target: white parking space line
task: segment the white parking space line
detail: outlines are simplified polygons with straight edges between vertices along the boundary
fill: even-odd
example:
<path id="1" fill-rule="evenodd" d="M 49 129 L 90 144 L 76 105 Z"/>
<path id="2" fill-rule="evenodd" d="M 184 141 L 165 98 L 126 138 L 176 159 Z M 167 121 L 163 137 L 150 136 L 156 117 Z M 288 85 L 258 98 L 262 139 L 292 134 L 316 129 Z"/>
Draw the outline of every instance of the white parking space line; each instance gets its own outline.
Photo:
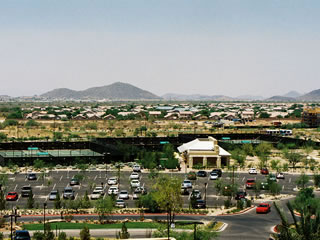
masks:
<path id="1" fill-rule="evenodd" d="M 25 178 L 25 183 L 27 180 L 27 178 Z"/>
<path id="2" fill-rule="evenodd" d="M 242 182 L 245 180 L 245 177 L 243 177 Z"/>
<path id="3" fill-rule="evenodd" d="M 63 177 L 63 175 L 61 176 L 59 181 L 61 181 Z"/>
<path id="4" fill-rule="evenodd" d="M 78 195 L 78 193 L 76 193 L 75 199 L 77 199 Z"/>
<path id="5" fill-rule="evenodd" d="M 97 174 L 94 179 L 94 182 L 97 178 Z"/>
<path id="6" fill-rule="evenodd" d="M 53 191 L 55 189 L 56 185 L 56 183 L 55 183 L 52 189 Z"/>
<path id="7" fill-rule="evenodd" d="M 291 183 L 291 178 L 289 178 L 289 183 Z"/>
<path id="8" fill-rule="evenodd" d="M 284 190 L 284 184 L 282 187 L 282 190 Z"/>
<path id="9" fill-rule="evenodd" d="M 15 192 L 16 190 L 18 185 L 16 183 L 14 190 Z"/>

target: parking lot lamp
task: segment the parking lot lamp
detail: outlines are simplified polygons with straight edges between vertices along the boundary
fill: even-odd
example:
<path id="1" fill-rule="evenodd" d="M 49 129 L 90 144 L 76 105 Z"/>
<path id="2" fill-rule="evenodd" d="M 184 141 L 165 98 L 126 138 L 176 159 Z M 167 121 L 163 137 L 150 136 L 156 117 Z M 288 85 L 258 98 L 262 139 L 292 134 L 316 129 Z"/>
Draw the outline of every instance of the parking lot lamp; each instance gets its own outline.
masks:
<path id="1" fill-rule="evenodd" d="M 43 207 L 43 211 L 44 217 L 43 215 L 44 223 L 44 234 L 46 229 L 45 228 L 46 221 L 45 214 L 45 212 L 46 208 L 47 204 L 48 203 L 44 202 Z"/>
<path id="2" fill-rule="evenodd" d="M 207 188 L 207 184 L 209 183 L 205 182 L 204 184 L 205 188 L 205 203 L 207 207 L 206 201 L 207 193 L 206 195 Z"/>
<path id="3" fill-rule="evenodd" d="M 15 212 L 17 211 L 12 210 L 12 213 L 8 215 L 5 215 L 2 217 L 6 218 L 10 218 L 11 234 L 11 240 L 13 240 L 13 218 L 15 218 L 15 222 L 16 222 L 16 218 L 21 217 Z"/>

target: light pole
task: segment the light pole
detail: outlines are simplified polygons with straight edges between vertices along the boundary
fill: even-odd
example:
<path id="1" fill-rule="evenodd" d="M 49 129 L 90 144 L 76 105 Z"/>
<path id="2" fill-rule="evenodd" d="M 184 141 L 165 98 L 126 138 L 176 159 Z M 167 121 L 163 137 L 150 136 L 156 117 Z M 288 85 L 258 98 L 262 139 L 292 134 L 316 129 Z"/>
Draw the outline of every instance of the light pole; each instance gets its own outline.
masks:
<path id="1" fill-rule="evenodd" d="M 43 215 L 44 223 L 44 227 L 43 225 L 44 229 L 44 234 L 46 229 L 45 227 L 46 221 L 45 216 L 45 212 L 47 204 L 45 201 L 43 205 L 43 209 L 44 213 L 43 211 L 44 217 Z"/>
<path id="2" fill-rule="evenodd" d="M 18 215 L 16 211 L 16 208 L 14 212 L 12 209 L 12 213 L 8 215 L 4 215 L 4 218 L 10 218 L 11 230 L 11 240 L 13 240 L 13 218 L 15 218 L 15 223 L 16 221 L 16 220 L 18 217 L 22 217 Z"/>
<path id="3" fill-rule="evenodd" d="M 204 183 L 205 189 L 205 203 L 207 208 L 206 200 L 207 194 L 206 196 L 207 186 L 208 183 L 206 182 Z"/>

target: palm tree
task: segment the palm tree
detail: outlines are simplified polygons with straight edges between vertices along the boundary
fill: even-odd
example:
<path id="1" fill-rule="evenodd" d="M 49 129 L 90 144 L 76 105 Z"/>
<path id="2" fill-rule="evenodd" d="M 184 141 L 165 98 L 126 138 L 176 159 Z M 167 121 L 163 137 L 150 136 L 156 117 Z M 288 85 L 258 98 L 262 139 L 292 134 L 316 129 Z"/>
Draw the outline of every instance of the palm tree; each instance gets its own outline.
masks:
<path id="1" fill-rule="evenodd" d="M 293 222 L 289 222 L 284 213 L 275 202 L 274 204 L 275 208 L 281 219 L 281 224 L 278 228 L 279 230 L 279 234 L 273 234 L 273 237 L 278 240 L 315 240 L 320 239 L 320 211 L 319 203 L 318 199 L 308 197 L 303 199 L 302 200 L 303 196 L 301 196 L 300 200 L 296 199 L 292 205 L 291 201 L 286 204 L 292 218 Z M 300 215 L 300 219 L 295 215 L 294 210 L 298 211 Z"/>

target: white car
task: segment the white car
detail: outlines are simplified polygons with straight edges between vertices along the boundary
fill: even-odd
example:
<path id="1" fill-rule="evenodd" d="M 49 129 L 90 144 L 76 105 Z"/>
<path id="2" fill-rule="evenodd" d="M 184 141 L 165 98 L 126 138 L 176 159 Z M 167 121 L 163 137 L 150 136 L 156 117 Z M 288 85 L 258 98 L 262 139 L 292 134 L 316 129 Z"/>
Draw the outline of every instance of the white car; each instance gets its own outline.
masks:
<path id="1" fill-rule="evenodd" d="M 126 206 L 125 202 L 121 199 L 117 199 L 116 202 L 115 206 L 121 208 L 125 208 Z"/>
<path id="2" fill-rule="evenodd" d="M 282 172 L 278 172 L 280 173 L 277 173 L 276 178 L 279 179 L 285 179 L 285 177 L 283 173 Z"/>
<path id="3" fill-rule="evenodd" d="M 138 165 L 134 165 L 133 167 L 133 171 L 136 172 L 141 172 L 141 167 Z"/>
<path id="4" fill-rule="evenodd" d="M 118 197 L 120 199 L 129 199 L 129 196 L 128 191 L 124 190 L 121 190 Z"/>
<path id="5" fill-rule="evenodd" d="M 211 172 L 210 175 L 210 180 L 217 180 L 219 177 L 218 173 L 214 172 Z"/>
<path id="6" fill-rule="evenodd" d="M 184 180 L 182 184 L 182 187 L 187 188 L 192 188 L 192 184 L 190 180 Z"/>
<path id="7" fill-rule="evenodd" d="M 107 183 L 109 184 L 107 185 L 114 185 L 118 184 L 118 180 L 117 177 L 111 177 L 112 178 L 109 178 Z"/>
<path id="8" fill-rule="evenodd" d="M 119 191 L 117 186 L 111 186 L 108 190 L 108 194 L 111 195 L 112 194 L 117 195 Z"/>
<path id="9" fill-rule="evenodd" d="M 104 190 L 102 186 L 96 186 L 94 190 L 95 191 L 100 191 L 101 193 L 102 195 Z"/>
<path id="10" fill-rule="evenodd" d="M 130 183 L 132 188 L 135 188 L 140 187 L 140 181 L 135 179 L 130 182 L 132 183 Z"/>
<path id="11" fill-rule="evenodd" d="M 250 174 L 257 174 L 257 172 L 256 168 L 250 168 L 248 172 Z"/>
<path id="12" fill-rule="evenodd" d="M 100 191 L 98 190 L 94 190 L 90 196 L 91 200 L 96 200 L 102 197 L 102 195 Z"/>
<path id="13" fill-rule="evenodd" d="M 131 172 L 130 179 L 139 179 L 140 177 L 138 173 L 134 172 L 132 174 Z"/>

